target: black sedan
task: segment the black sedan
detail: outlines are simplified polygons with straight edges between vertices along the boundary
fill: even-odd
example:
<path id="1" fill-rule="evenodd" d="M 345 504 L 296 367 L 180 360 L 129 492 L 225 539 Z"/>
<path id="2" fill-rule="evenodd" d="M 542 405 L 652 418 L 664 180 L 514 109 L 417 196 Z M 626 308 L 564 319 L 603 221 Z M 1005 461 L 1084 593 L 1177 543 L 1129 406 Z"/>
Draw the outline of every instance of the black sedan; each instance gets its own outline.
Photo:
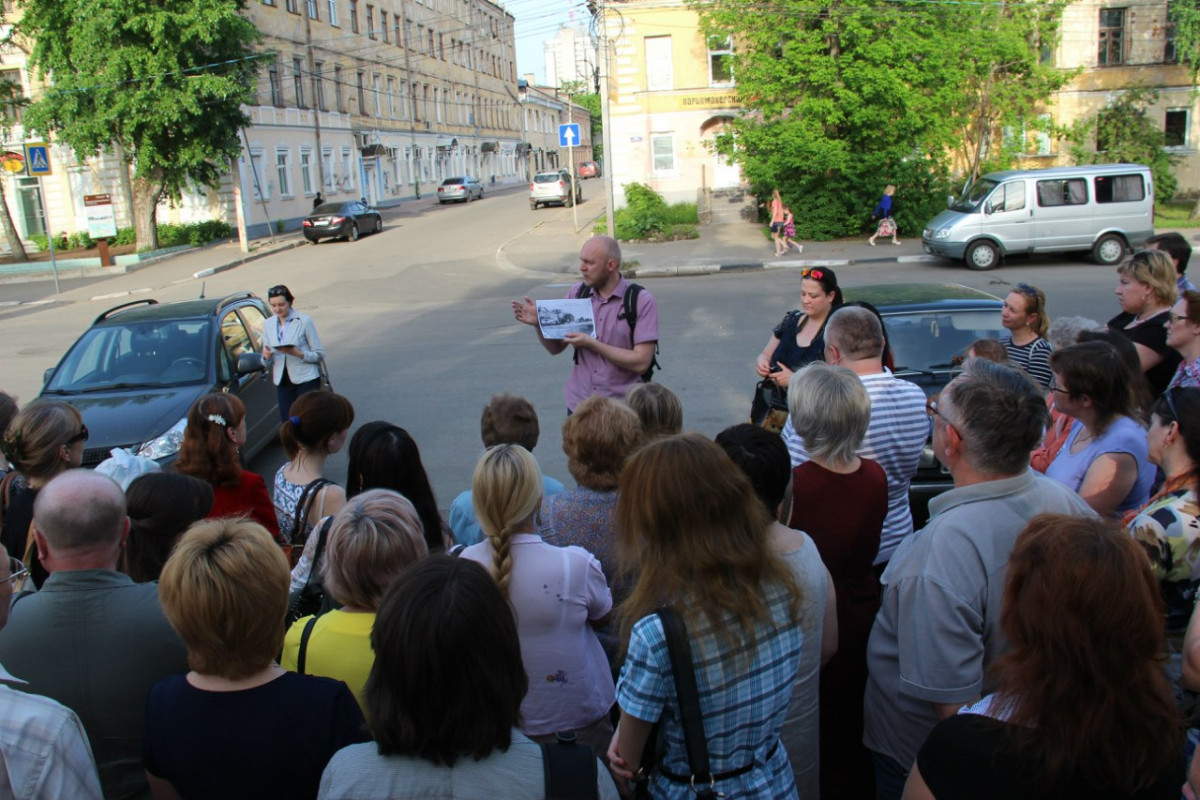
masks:
<path id="1" fill-rule="evenodd" d="M 382 219 L 379 212 L 360 201 L 348 202 L 326 202 L 317 207 L 303 220 L 302 228 L 305 238 L 315 244 L 324 238 L 345 238 L 355 242 L 362 233 L 376 233 L 382 229 Z"/>
<path id="2" fill-rule="evenodd" d="M 895 375 L 919 385 L 928 397 L 937 393 L 960 372 L 962 359 L 970 345 L 978 339 L 998 339 L 1008 334 L 1001 324 L 1002 299 L 988 293 L 961 285 L 907 283 L 866 285 L 845 288 L 846 301 L 867 301 L 877 308 L 883 318 L 893 357 Z M 921 528 L 928 517 L 928 500 L 953 486 L 952 478 L 934 456 L 931 441 L 927 441 L 910 489 L 910 503 L 916 528 Z"/>

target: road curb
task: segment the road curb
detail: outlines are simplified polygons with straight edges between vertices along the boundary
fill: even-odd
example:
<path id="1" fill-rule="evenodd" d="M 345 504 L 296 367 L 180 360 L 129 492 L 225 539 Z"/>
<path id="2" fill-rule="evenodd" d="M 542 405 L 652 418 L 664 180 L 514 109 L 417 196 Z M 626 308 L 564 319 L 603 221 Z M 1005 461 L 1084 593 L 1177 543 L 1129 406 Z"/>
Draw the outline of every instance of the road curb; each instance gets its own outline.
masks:
<path id="1" fill-rule="evenodd" d="M 307 241 L 299 240 L 288 242 L 250 254 L 226 263 L 195 272 L 192 277 L 198 279 L 207 277 L 233 269 L 237 267 L 277 253 L 284 252 L 306 245 Z"/>
<path id="2" fill-rule="evenodd" d="M 941 260 L 934 256 L 921 255 L 850 259 L 807 259 L 783 261 L 751 262 L 733 262 L 721 264 L 687 265 L 674 265 L 643 267 L 623 271 L 625 275 L 630 278 L 671 277 L 764 270 L 848 267 L 858 264 L 885 263 L 921 263 Z"/>

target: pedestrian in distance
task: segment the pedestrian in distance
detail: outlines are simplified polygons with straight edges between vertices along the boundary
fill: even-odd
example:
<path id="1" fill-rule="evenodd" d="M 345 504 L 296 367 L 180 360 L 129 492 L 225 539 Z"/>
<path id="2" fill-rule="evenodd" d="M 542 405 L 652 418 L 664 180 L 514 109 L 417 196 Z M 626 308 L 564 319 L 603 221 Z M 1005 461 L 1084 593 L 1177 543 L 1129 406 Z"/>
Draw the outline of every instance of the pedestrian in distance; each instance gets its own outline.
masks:
<path id="1" fill-rule="evenodd" d="M 781 256 L 785 250 L 783 239 L 785 208 L 779 190 L 775 188 L 770 206 L 771 219 L 770 226 L 771 235 L 775 245 L 775 256 Z"/>
<path id="2" fill-rule="evenodd" d="M 793 214 L 788 206 L 784 206 L 783 234 L 782 232 L 783 252 L 777 252 L 777 256 L 786 254 L 794 246 L 799 254 L 803 249 L 801 245 L 793 240 L 796 234 Z"/>
<path id="3" fill-rule="evenodd" d="M 896 185 L 888 184 L 885 188 L 883 196 L 872 214 L 872 220 L 879 219 L 875 234 L 870 237 L 868 241 L 871 246 L 875 246 L 875 239 L 881 236 L 890 236 L 894 245 L 902 244 L 897 237 L 897 226 L 893 216 L 893 196 L 896 190 Z"/>
<path id="4" fill-rule="evenodd" d="M 325 200 L 319 191 L 314 198 L 312 207 L 314 211 L 322 204 L 326 201 Z"/>
<path id="5" fill-rule="evenodd" d="M 299 396 L 320 387 L 320 364 L 324 357 L 324 350 L 311 318 L 293 308 L 294 298 L 286 285 L 272 286 L 268 291 L 268 303 L 275 318 L 265 323 L 262 329 L 263 340 L 262 357 L 264 366 L 270 366 L 273 381 L 277 388 L 277 400 L 281 423 L 288 421 L 292 404 Z"/>

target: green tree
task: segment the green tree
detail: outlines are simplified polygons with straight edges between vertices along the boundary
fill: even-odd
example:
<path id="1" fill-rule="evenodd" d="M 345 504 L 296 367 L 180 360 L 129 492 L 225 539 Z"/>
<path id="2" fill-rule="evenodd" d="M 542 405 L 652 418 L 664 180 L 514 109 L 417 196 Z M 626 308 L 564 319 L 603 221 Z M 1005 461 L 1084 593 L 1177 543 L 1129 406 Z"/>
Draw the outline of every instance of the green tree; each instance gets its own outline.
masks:
<path id="1" fill-rule="evenodd" d="M 759 197 L 778 187 L 795 214 L 798 236 L 817 239 L 859 232 L 887 182 L 898 184 L 898 220 L 902 229 L 915 230 L 944 205 L 953 159 L 969 173 L 977 173 L 1003 128 L 1034 117 L 1040 103 L 1069 78 L 1042 63 L 1041 48 L 1054 46 L 1062 3 L 1054 0 L 1024 4 L 941 4 L 899 0 L 883 4 L 861 0 L 780 0 L 765 14 L 757 0 L 688 0 L 698 12 L 707 35 L 732 35 L 736 46 L 732 67 L 741 104 L 746 110 L 715 143 L 719 152 L 736 160 Z"/>
<path id="2" fill-rule="evenodd" d="M 1155 198 L 1168 201 L 1175 193 L 1178 184 L 1172 170 L 1180 158 L 1164 150 L 1165 142 L 1164 131 L 1147 116 L 1147 108 L 1158 100 L 1158 92 L 1134 89 L 1121 93 L 1105 108 L 1092 117 L 1076 121 L 1067 131 L 1066 136 L 1074 164 L 1139 163 L 1150 167 L 1154 178 Z"/>
<path id="3" fill-rule="evenodd" d="M 602 117 L 600 95 L 595 93 L 581 93 L 573 95 L 573 101 L 581 107 L 586 109 L 591 115 L 591 139 L 594 159 L 599 160 L 603 158 Z"/>
<path id="4" fill-rule="evenodd" d="M 157 248 L 156 211 L 160 199 L 177 200 L 191 183 L 214 188 L 229 161 L 241 152 L 240 129 L 249 122 L 240 105 L 254 101 L 257 67 L 262 56 L 250 50 L 260 34 L 243 14 L 243 0 L 24 0 L 16 34 L 29 48 L 31 66 L 50 84 L 45 95 L 30 105 L 25 124 L 70 146 L 81 159 L 120 147 L 133 174 L 134 221 L 139 249 Z"/>
<path id="5" fill-rule="evenodd" d="M 1168 14 L 1169 20 L 1174 29 L 1174 44 L 1177 57 L 1181 62 L 1186 64 L 1194 95 L 1200 85 L 1200 4 L 1193 0 L 1178 0 L 1168 3 Z M 1200 197 L 1199 195 L 1188 218 L 1192 220 L 1200 219 Z"/>

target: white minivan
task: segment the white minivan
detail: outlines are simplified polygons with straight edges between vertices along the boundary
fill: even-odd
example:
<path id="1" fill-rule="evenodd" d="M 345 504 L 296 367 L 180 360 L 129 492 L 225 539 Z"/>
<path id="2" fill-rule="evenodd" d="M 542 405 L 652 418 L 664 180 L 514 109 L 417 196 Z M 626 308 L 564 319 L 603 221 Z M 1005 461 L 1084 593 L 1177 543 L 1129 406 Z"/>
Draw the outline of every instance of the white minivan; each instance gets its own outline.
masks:
<path id="1" fill-rule="evenodd" d="M 947 258 L 964 260 L 968 269 L 985 270 L 997 267 L 1005 254 L 1059 251 L 1089 251 L 1096 262 L 1106 265 L 1118 264 L 1129 250 L 1141 246 L 1153 233 L 1153 183 L 1149 167 L 1132 164 L 1108 164 L 989 173 L 969 185 L 964 194 L 927 224 L 921 236 L 925 252 Z"/>

